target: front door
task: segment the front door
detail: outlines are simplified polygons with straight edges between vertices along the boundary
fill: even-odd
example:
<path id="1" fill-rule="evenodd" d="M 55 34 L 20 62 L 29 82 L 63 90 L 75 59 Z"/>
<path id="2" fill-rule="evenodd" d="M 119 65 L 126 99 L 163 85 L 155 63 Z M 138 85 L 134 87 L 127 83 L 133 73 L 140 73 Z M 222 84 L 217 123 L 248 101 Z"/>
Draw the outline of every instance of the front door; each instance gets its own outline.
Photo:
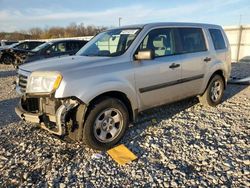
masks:
<path id="1" fill-rule="evenodd" d="M 174 41 L 173 29 L 167 28 L 161 28 L 152 30 L 148 33 L 139 47 L 136 53 L 140 50 L 152 50 L 154 54 L 154 59 L 150 60 L 135 61 L 136 66 L 135 71 L 136 88 L 140 99 L 140 104 L 141 110 L 143 110 L 169 102 L 175 101 L 179 99 L 181 95 L 181 88 L 178 84 L 178 80 L 181 79 L 181 66 L 179 56 L 175 56 Z"/>

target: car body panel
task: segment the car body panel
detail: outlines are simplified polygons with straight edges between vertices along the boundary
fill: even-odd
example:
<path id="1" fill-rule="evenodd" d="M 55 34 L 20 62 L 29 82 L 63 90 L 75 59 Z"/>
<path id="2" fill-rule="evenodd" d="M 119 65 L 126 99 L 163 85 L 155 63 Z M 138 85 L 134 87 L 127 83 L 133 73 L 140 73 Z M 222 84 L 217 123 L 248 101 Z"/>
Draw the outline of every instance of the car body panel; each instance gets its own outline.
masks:
<path id="1" fill-rule="evenodd" d="M 179 59 L 178 56 L 163 57 L 151 60 L 138 61 L 134 63 L 138 66 L 136 66 L 135 74 L 136 86 L 136 90 L 140 99 L 141 103 L 140 110 L 143 110 L 166 103 L 173 100 L 178 100 L 180 97 L 179 93 L 182 91 L 178 84 L 174 84 L 167 87 L 165 86 L 181 78 L 181 67 L 174 69 L 168 67 L 173 63 L 179 63 Z M 151 97 L 156 96 L 158 97 Z"/>

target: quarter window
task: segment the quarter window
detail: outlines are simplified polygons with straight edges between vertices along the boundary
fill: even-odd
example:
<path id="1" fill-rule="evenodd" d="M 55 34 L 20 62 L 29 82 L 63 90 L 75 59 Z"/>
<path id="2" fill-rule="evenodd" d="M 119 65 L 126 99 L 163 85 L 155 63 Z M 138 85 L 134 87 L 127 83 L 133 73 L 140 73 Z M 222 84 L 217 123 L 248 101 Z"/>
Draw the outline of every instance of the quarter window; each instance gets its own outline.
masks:
<path id="1" fill-rule="evenodd" d="M 174 54 L 173 35 L 173 30 L 171 29 L 157 29 L 150 31 L 147 35 L 142 42 L 139 47 L 139 50 L 152 50 L 154 53 L 155 57 L 159 57 L 168 55 L 172 55 Z"/>
<path id="2" fill-rule="evenodd" d="M 226 49 L 226 45 L 222 34 L 220 30 L 218 29 L 209 29 L 209 32 L 211 36 L 214 46 L 215 50 Z"/>
<path id="3" fill-rule="evenodd" d="M 190 53 L 206 51 L 207 50 L 203 32 L 201 28 L 179 28 L 176 30 L 179 36 L 181 44 L 183 44 L 178 48 L 178 52 L 176 53 Z"/>

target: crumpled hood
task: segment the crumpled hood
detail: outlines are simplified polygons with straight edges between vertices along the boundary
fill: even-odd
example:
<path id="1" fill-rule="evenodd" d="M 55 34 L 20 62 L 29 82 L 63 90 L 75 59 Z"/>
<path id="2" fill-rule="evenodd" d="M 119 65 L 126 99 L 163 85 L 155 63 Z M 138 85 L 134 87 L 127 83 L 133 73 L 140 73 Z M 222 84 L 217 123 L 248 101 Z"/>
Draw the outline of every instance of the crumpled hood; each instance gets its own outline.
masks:
<path id="1" fill-rule="evenodd" d="M 29 63 L 19 66 L 19 69 L 30 72 L 37 71 L 58 71 L 62 73 L 62 74 L 68 72 L 77 70 L 82 69 L 87 69 L 92 68 L 98 66 L 102 66 L 108 63 L 113 58 L 109 57 L 98 57 L 78 56 L 69 56 L 65 57 L 57 57 L 44 60 L 41 60 Z"/>

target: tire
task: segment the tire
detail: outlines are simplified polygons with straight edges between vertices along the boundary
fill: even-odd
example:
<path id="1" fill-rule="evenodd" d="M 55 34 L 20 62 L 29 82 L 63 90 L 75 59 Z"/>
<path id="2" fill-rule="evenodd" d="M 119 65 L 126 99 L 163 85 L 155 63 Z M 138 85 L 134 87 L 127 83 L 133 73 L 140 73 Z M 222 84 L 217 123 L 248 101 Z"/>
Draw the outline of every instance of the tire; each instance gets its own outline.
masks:
<path id="1" fill-rule="evenodd" d="M 224 80 L 221 75 L 214 75 L 210 81 L 206 89 L 206 90 L 203 95 L 202 94 L 199 98 L 200 103 L 201 103 L 206 106 L 213 106 L 213 107 L 221 103 L 224 92 L 225 85 Z"/>
<path id="2" fill-rule="evenodd" d="M 10 55 L 3 55 L 2 59 L 1 57 L 1 61 L 3 64 L 7 64 L 8 65 L 13 63 L 14 62 L 14 58 Z"/>
<path id="3" fill-rule="evenodd" d="M 120 100 L 113 98 L 106 98 L 96 103 L 92 106 L 88 112 L 84 125 L 83 130 L 83 140 L 85 144 L 94 149 L 99 150 L 106 150 L 112 147 L 120 141 L 124 134 L 128 126 L 129 122 L 129 118 L 128 111 L 126 107 Z"/>

